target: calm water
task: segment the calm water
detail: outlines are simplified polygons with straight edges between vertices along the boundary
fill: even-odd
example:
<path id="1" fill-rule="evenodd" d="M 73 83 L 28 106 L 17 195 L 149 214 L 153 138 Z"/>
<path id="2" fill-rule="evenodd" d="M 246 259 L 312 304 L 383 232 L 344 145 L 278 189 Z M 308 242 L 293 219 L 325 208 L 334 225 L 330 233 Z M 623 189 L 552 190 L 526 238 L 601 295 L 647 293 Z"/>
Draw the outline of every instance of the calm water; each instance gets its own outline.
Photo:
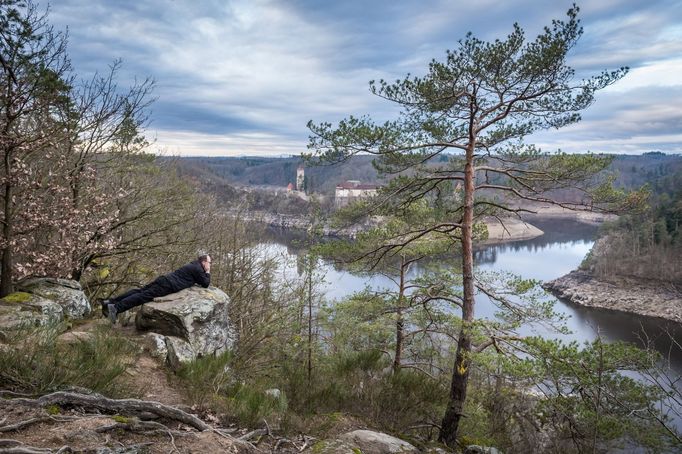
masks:
<path id="1" fill-rule="evenodd" d="M 535 220 L 532 222 L 546 233 L 535 239 L 479 248 L 475 254 L 475 262 L 481 271 L 506 271 L 528 278 L 544 281 L 555 279 L 577 268 L 592 246 L 597 228 L 574 222 L 563 220 L 544 221 Z M 669 359 L 672 377 L 682 375 L 682 353 L 679 348 L 671 350 L 671 341 L 666 332 L 671 333 L 678 343 L 682 346 L 682 326 L 655 319 L 628 314 L 576 306 L 556 299 L 555 311 L 568 316 L 566 323 L 572 334 L 563 335 L 542 326 L 526 325 L 519 330 L 522 335 L 538 335 L 548 338 L 559 338 L 565 341 L 577 341 L 581 343 L 594 340 L 599 336 L 605 341 L 628 341 L 642 346 L 642 333 L 646 333 L 656 349 Z M 321 262 L 320 267 L 325 277 L 322 285 L 328 299 L 341 299 L 368 286 L 375 289 L 396 287 L 393 281 L 386 277 L 378 274 L 366 276 L 356 275 L 337 268 L 333 264 Z M 276 252 L 287 258 L 283 273 L 293 276 L 302 271 L 297 266 L 296 257 L 303 251 L 297 247 L 298 240 L 290 234 L 273 233 L 271 241 L 267 247 L 269 253 Z M 493 318 L 496 308 L 486 296 L 477 296 L 476 318 Z M 682 419 L 670 414 L 678 431 L 682 431 Z M 413 267 L 408 274 L 412 277 L 424 271 L 420 267 Z M 627 374 L 636 379 L 637 375 Z"/>
<path id="2" fill-rule="evenodd" d="M 592 246 L 597 228 L 566 220 L 536 220 L 532 222 L 546 233 L 535 239 L 479 248 L 475 255 L 475 262 L 480 270 L 491 271 L 507 271 L 524 277 L 545 281 L 557 278 L 577 268 Z M 574 340 L 581 342 L 593 340 L 599 335 L 608 342 L 618 340 L 641 343 L 641 332 L 646 332 L 659 351 L 670 358 L 675 374 L 682 374 L 682 352 L 676 351 L 670 354 L 670 339 L 662 333 L 664 329 L 672 332 L 678 342 L 682 343 L 682 327 L 650 318 L 577 306 L 556 300 L 555 311 L 568 316 L 567 325 L 572 333 L 568 335 L 561 335 L 542 326 L 525 326 L 520 330 L 523 335 L 536 334 L 546 337 L 559 338 L 567 341 Z M 323 285 L 328 299 L 340 299 L 368 286 L 376 289 L 396 286 L 389 278 L 378 274 L 367 276 L 353 274 L 323 262 L 321 268 L 325 276 Z M 296 239 L 290 234 L 274 234 L 269 248 L 290 258 L 287 273 L 296 273 L 296 256 L 302 251 L 296 247 Z M 496 307 L 484 296 L 478 296 L 476 308 L 476 318 L 493 318 Z M 412 277 L 424 271 L 418 267 L 413 267 L 409 273 Z"/>

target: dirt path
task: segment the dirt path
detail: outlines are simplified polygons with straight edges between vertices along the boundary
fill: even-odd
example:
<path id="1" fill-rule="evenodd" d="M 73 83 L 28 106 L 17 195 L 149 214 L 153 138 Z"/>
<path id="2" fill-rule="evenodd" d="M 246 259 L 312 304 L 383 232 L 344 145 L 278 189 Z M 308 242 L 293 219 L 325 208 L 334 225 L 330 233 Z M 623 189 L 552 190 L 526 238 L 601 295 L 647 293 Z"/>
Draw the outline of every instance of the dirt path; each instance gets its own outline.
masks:
<path id="1" fill-rule="evenodd" d="M 18 400 L 10 392 L 0 396 L 0 452 L 64 452 L 87 452 L 116 453 L 131 452 L 166 453 L 170 452 L 193 453 L 223 452 L 240 453 L 256 452 L 252 445 L 238 440 L 228 434 L 212 430 L 200 432 L 182 423 L 153 415 L 143 416 L 139 414 L 122 412 L 118 414 L 78 405 L 67 404 L 40 406 L 29 405 Z M 181 389 L 168 370 L 145 350 L 144 334 L 136 332 L 132 325 L 109 327 L 108 321 L 101 317 L 74 322 L 72 328 L 59 337 L 58 342 L 77 342 L 92 336 L 94 331 L 112 329 L 117 333 L 130 338 L 140 346 L 140 352 L 133 363 L 121 377 L 121 389 L 130 390 L 130 395 L 143 401 L 152 401 L 176 408 L 188 413 L 195 413 Z M 218 422 L 214 417 L 213 424 Z"/>

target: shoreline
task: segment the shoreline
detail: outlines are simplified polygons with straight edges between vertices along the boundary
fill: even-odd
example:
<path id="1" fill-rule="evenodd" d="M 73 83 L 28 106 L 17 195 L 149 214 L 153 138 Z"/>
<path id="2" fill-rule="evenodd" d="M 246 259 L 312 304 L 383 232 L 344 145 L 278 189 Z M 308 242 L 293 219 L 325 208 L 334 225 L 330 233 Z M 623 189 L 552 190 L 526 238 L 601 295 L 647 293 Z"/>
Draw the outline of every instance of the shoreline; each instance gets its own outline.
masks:
<path id="1" fill-rule="evenodd" d="M 591 211 L 570 210 L 556 205 L 529 203 L 519 207 L 532 211 L 523 215 L 524 218 L 531 221 L 534 219 L 570 219 L 579 222 L 591 225 L 600 225 L 606 222 L 615 220 L 619 217 L 614 214 L 603 213 Z"/>
<path id="2" fill-rule="evenodd" d="M 488 239 L 476 242 L 475 247 L 488 246 L 532 239 L 544 235 L 543 231 L 528 221 L 515 218 L 505 218 L 501 221 L 495 218 L 486 218 L 484 221 L 488 229 Z M 275 215 L 262 212 L 252 216 L 242 216 L 243 219 L 254 222 L 262 223 L 272 228 L 302 232 L 310 232 L 312 225 L 307 219 L 291 215 Z M 378 222 L 355 225 L 348 228 L 334 229 L 325 224 L 321 230 L 322 236 L 348 238 L 353 238 L 359 233 L 378 225 Z"/>
<path id="3" fill-rule="evenodd" d="M 682 325 L 682 294 L 674 290 L 666 288 L 659 284 L 648 281 L 631 279 L 623 279 L 616 283 L 599 280 L 586 271 L 574 270 L 566 275 L 542 284 L 543 288 L 562 300 L 579 306 L 620 312 L 664 320 Z"/>
<path id="4" fill-rule="evenodd" d="M 541 236 L 545 233 L 533 223 L 537 221 L 566 220 L 574 221 L 589 226 L 596 226 L 616 218 L 618 216 L 600 213 L 568 210 L 554 205 L 543 205 L 535 203 L 522 207 L 533 211 L 525 214 L 521 217 L 507 217 L 500 219 L 493 217 L 482 218 L 488 229 L 488 239 L 475 242 L 476 247 L 483 247 L 533 239 Z M 261 223 L 273 228 L 287 230 L 295 230 L 299 232 L 310 232 L 313 228 L 311 221 L 304 216 L 293 214 L 275 213 L 264 211 L 250 211 L 238 214 L 243 220 Z M 358 234 L 380 224 L 380 220 L 373 219 L 367 222 L 342 228 L 332 228 L 326 223 L 318 227 L 321 234 L 328 237 L 353 238 Z"/>

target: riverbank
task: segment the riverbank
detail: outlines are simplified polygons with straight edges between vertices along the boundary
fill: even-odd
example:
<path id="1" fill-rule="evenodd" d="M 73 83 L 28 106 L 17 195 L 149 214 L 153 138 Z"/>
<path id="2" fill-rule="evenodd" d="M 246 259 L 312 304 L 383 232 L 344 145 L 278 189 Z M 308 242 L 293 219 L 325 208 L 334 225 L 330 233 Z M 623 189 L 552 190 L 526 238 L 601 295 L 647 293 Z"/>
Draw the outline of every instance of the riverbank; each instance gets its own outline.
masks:
<path id="1" fill-rule="evenodd" d="M 535 219 L 569 219 L 586 224 L 599 225 L 605 222 L 617 219 L 617 215 L 590 211 L 570 210 L 557 205 L 534 203 L 526 203 L 519 207 L 532 212 L 524 214 L 524 218 L 532 222 Z"/>
<path id="2" fill-rule="evenodd" d="M 682 324 L 682 295 L 679 291 L 656 282 L 633 279 L 621 279 L 617 282 L 608 282 L 599 280 L 586 271 L 576 270 L 559 278 L 546 282 L 543 287 L 562 300 L 581 306 L 604 309 L 663 319 Z"/>
<path id="3" fill-rule="evenodd" d="M 488 238 L 484 241 L 477 243 L 480 245 L 491 245 L 515 241 L 527 240 L 535 238 L 544 234 L 543 230 L 530 223 L 517 218 L 504 218 L 500 219 L 494 218 L 486 218 L 484 221 L 487 227 L 488 233 Z"/>
<path id="4" fill-rule="evenodd" d="M 517 218 L 504 218 L 500 220 L 496 218 L 483 219 L 488 229 L 488 238 L 478 244 L 484 246 L 531 239 L 538 237 L 544 234 L 542 230 L 530 223 Z M 253 212 L 241 217 L 246 220 L 263 223 L 272 228 L 287 230 L 295 230 L 303 232 L 310 232 L 313 227 L 311 221 L 305 217 L 300 216 L 262 212 Z M 323 224 L 320 229 L 320 233 L 324 236 L 354 238 L 357 234 L 375 227 L 381 224 L 381 219 L 373 218 L 363 223 L 344 228 L 332 228 L 327 224 Z"/>

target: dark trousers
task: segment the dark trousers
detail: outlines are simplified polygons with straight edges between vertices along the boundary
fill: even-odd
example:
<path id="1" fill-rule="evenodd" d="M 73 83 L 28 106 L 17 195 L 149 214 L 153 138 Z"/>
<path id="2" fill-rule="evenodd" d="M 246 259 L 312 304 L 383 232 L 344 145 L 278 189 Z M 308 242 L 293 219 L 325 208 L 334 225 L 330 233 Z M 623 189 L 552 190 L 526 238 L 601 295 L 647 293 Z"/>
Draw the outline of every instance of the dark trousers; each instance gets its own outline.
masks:
<path id="1" fill-rule="evenodd" d="M 155 298 L 167 295 L 173 293 L 173 289 L 169 285 L 164 277 L 160 277 L 149 284 L 141 288 L 133 289 L 112 299 L 118 313 L 126 311 L 132 308 L 153 300 Z"/>

